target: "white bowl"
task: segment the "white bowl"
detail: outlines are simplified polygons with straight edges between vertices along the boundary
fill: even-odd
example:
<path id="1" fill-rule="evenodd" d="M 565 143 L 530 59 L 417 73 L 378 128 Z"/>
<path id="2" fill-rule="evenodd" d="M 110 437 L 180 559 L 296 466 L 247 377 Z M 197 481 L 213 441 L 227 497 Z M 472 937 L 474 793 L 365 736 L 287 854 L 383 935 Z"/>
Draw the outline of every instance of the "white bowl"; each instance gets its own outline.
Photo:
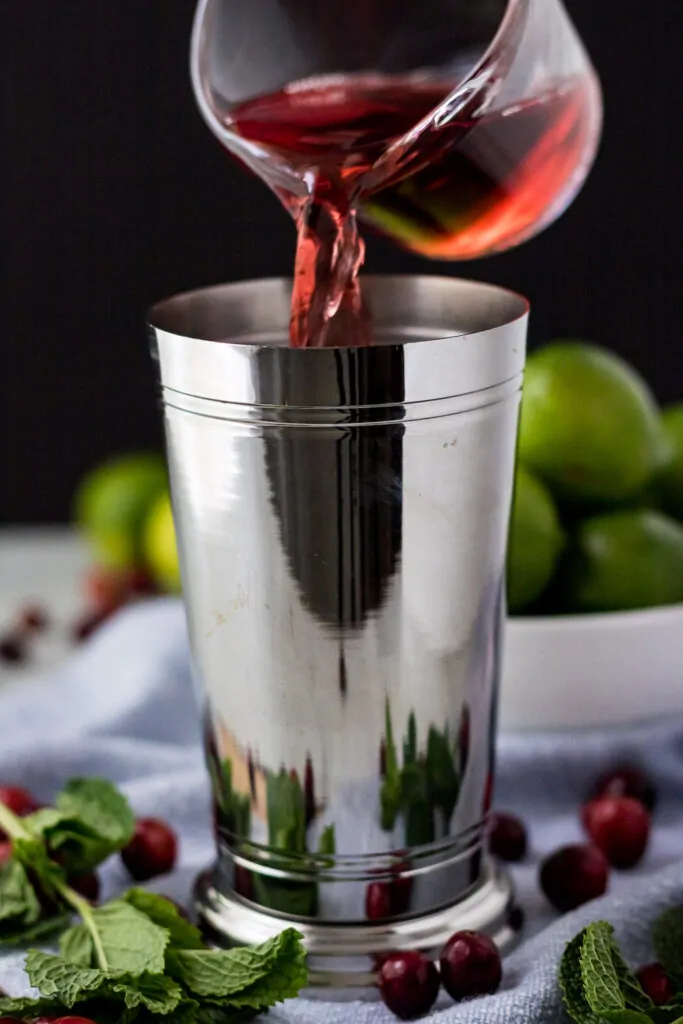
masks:
<path id="1" fill-rule="evenodd" d="M 683 712 L 683 604 L 631 612 L 550 617 L 510 618 L 506 627 L 500 706 L 500 727 L 502 731 L 564 729 L 623 725 Z"/>

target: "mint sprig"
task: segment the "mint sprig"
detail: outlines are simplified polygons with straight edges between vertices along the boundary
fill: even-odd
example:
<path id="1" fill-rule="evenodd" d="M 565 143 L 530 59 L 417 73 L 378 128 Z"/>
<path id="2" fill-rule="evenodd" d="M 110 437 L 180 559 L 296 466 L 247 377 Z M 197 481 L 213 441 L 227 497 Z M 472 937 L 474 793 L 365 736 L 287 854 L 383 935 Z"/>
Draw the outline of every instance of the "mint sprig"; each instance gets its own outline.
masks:
<path id="1" fill-rule="evenodd" d="M 134 815 L 125 797 L 107 780 L 96 778 L 77 778 L 71 780 L 57 797 L 55 807 L 42 809 L 22 820 L 25 827 L 34 837 L 41 840 L 50 852 L 59 856 L 59 860 L 69 873 L 77 874 L 90 872 L 111 855 L 124 847 L 132 837 L 134 829 Z"/>
<path id="2" fill-rule="evenodd" d="M 298 993 L 308 980 L 300 934 L 290 928 L 258 947 L 227 950 L 210 949 L 201 944 L 197 930 L 180 916 L 171 902 L 151 894 L 140 897 L 141 890 L 132 890 L 124 898 L 93 913 L 100 942 L 88 944 L 84 933 L 74 928 L 64 935 L 59 956 L 29 950 L 25 966 L 30 982 L 41 994 L 38 999 L 0 999 L 0 1013 L 31 1017 L 68 1010 L 98 1021 L 118 1020 L 148 1022 L 165 1021 L 169 1024 L 231 1022 L 248 1017 Z M 183 936 L 189 938 L 193 946 L 186 948 L 179 944 Z M 129 942 L 125 949 L 122 942 L 124 921 Z M 107 967 L 100 966 L 102 950 L 107 958 Z M 145 905 L 147 913 L 132 905 Z M 170 927 L 157 924 L 164 919 Z"/>
<path id="3" fill-rule="evenodd" d="M 623 958 L 610 923 L 599 921 L 586 927 L 567 945 L 560 964 L 559 978 L 564 1004 L 568 1014 L 576 1024 L 683 1024 L 683 992 L 679 991 L 670 1006 L 656 1006 L 645 992 Z M 681 989 L 679 978 L 683 977 L 683 908 L 676 908 L 660 916 L 653 927 L 653 938 L 656 952 L 675 988 Z"/>
<path id="4" fill-rule="evenodd" d="M 170 901 L 137 887 L 102 907 L 94 907 L 67 884 L 69 871 L 91 870 L 126 843 L 134 831 L 133 815 L 124 797 L 106 780 L 80 779 L 71 781 L 58 796 L 55 809 L 45 809 L 21 820 L 0 803 L 0 827 L 11 837 L 13 858 L 0 869 L 0 941 L 23 943 L 61 932 L 59 955 L 29 949 L 25 966 L 31 985 L 41 993 L 37 999 L 0 999 L 0 1014 L 20 1017 L 61 1016 L 70 1010 L 103 1024 L 155 1024 L 235 1024 L 297 993 L 308 982 L 301 936 L 291 928 L 258 947 L 223 951 L 206 948 L 198 929 L 184 918 Z M 326 836 L 325 846 L 333 845 L 333 831 Z"/>

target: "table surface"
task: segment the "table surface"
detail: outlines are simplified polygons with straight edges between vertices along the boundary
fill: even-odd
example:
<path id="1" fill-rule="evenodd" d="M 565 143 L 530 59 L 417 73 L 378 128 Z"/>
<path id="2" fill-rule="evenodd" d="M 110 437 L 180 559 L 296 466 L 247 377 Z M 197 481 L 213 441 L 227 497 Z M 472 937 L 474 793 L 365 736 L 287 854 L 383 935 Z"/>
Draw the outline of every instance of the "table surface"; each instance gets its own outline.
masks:
<path id="1" fill-rule="evenodd" d="M 0 528 L 0 634 L 4 635 L 11 631 L 21 608 L 27 604 L 38 603 L 50 616 L 50 628 L 30 642 L 28 659 L 22 664 L 10 665 L 0 662 L 0 685 L 22 680 L 56 666 L 73 650 L 72 631 L 74 624 L 87 608 L 82 583 L 90 561 L 86 546 L 74 530 L 68 527 L 12 528 Z"/>

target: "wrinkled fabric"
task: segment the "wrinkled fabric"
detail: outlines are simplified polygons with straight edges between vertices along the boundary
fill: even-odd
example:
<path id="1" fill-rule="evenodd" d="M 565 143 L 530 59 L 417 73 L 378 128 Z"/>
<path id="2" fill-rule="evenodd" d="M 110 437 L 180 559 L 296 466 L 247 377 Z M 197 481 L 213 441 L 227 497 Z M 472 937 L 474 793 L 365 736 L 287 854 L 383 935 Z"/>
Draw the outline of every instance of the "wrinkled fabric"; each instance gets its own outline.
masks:
<path id="1" fill-rule="evenodd" d="M 455 1006 L 442 998 L 432 1019 L 444 1024 L 557 1024 L 561 1011 L 556 969 L 565 944 L 585 923 L 602 918 L 613 922 L 627 957 L 635 966 L 651 958 L 649 925 L 660 911 L 683 899 L 683 718 L 611 732 L 504 736 L 500 738 L 496 805 L 519 814 L 529 825 L 532 849 L 525 863 L 512 870 L 526 915 L 524 940 L 506 960 L 502 990 L 494 996 Z M 184 614 L 177 601 L 158 601 L 122 613 L 58 670 L 37 680 L 0 688 L 0 781 L 24 785 L 46 803 L 72 775 L 97 774 L 113 779 L 128 796 L 137 814 L 160 816 L 168 819 L 181 835 L 181 855 L 177 872 L 151 886 L 171 897 L 186 903 L 194 876 L 212 859 L 209 789 L 200 743 L 199 719 L 193 691 Z M 577 809 L 599 771 L 623 760 L 642 764 L 654 776 L 660 795 L 653 837 L 647 856 L 636 871 L 612 874 L 609 895 L 559 919 L 548 907 L 537 887 L 538 863 L 558 845 L 582 839 Z M 348 1003 L 298 998 L 270 1012 L 268 1019 L 275 1024 L 383 1024 L 394 1019 L 378 1001 Z M 27 991 L 20 950 L 0 954 L 0 986 L 15 995 Z M 130 883 L 117 857 L 102 870 L 103 898 L 110 898 Z"/>

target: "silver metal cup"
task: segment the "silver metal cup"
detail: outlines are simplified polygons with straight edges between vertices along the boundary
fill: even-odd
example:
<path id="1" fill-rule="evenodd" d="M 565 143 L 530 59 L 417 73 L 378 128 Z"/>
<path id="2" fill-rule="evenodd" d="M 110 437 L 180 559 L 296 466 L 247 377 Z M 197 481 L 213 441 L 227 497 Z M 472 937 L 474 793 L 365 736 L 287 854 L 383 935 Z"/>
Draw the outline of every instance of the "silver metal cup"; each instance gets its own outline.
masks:
<path id="1" fill-rule="evenodd" d="M 290 349 L 287 336 L 291 283 L 281 279 L 222 286 L 175 297 L 153 308 L 151 318 L 163 393 L 169 464 L 185 597 L 205 725 L 216 818 L 218 862 L 197 884 L 199 915 L 219 939 L 258 942 L 295 921 L 308 943 L 313 984 L 345 987 L 371 983 L 379 955 L 395 948 L 436 949 L 458 927 L 486 930 L 502 945 L 513 937 L 511 886 L 485 856 L 484 825 L 492 793 L 506 548 L 528 309 L 524 299 L 497 288 L 439 277 L 365 277 L 364 288 L 373 317 L 374 344 L 364 348 Z"/>

